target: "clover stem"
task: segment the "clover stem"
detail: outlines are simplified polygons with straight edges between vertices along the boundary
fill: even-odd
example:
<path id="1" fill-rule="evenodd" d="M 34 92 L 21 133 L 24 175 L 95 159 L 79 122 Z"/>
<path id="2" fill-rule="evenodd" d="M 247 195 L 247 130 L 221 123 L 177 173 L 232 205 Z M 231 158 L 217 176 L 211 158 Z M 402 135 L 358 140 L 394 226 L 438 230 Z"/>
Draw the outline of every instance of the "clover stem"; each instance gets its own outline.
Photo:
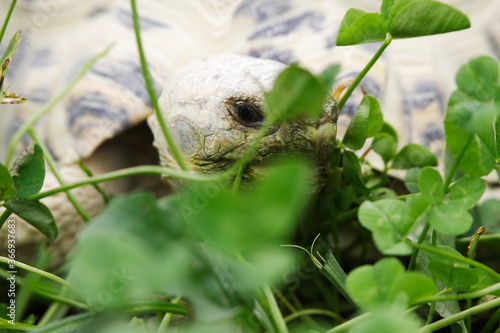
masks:
<path id="1" fill-rule="evenodd" d="M 269 286 L 265 284 L 262 289 L 264 296 L 268 304 L 269 310 L 275 325 L 276 331 L 280 333 L 288 333 L 289 331 L 286 324 L 285 320 L 279 308 L 275 298 Z"/>
<path id="2" fill-rule="evenodd" d="M 339 325 L 338 325 L 327 331 L 324 333 L 337 333 L 344 332 L 350 329 L 367 318 L 368 317 L 372 315 L 372 314 L 368 312 L 369 313 L 364 313 L 345 322 Z"/>
<path id="3" fill-rule="evenodd" d="M 338 314 L 332 311 L 321 309 L 303 309 L 305 310 L 301 310 L 294 312 L 286 317 L 285 318 L 285 322 L 289 322 L 295 319 L 305 316 L 317 315 L 329 317 L 337 321 L 342 323 L 347 321 Z"/>
<path id="4" fill-rule="evenodd" d="M 97 192 L 101 195 L 105 203 L 108 203 L 111 199 L 110 197 L 99 184 L 96 183 L 92 184 L 92 185 Z M 92 172 L 84 162 L 85 161 L 81 160 L 79 162 L 79 166 L 82 171 L 89 177 L 90 177 L 94 176 L 93 172 Z"/>
<path id="5" fill-rule="evenodd" d="M 65 280 L 56 275 L 49 273 L 45 271 L 18 261 L 11 262 L 13 260 L 3 256 L 0 256 L 0 263 L 9 264 L 7 265 L 13 264 L 17 267 L 53 281 L 79 294 L 77 290 Z"/>
<path id="6" fill-rule="evenodd" d="M 416 244 L 406 239 L 406 243 L 412 246 L 428 252 L 440 255 L 477 268 L 483 271 L 489 275 L 497 281 L 500 281 L 500 274 L 491 268 L 477 261 L 470 259 L 459 254 L 456 254 L 440 248 L 429 246 L 422 244 Z"/>
<path id="7" fill-rule="evenodd" d="M 5 210 L 0 216 L 0 228 L 2 228 L 2 227 L 5 222 L 13 212 L 13 211 L 9 210 L 11 209 L 5 208 Z"/>
<path id="8" fill-rule="evenodd" d="M 67 293 L 67 288 L 63 286 L 59 294 L 55 294 L 50 291 L 42 286 L 37 285 L 27 281 L 26 277 L 16 276 L 16 284 L 22 287 L 30 286 L 23 289 L 29 292 L 31 294 L 35 294 L 44 298 L 50 300 L 54 302 L 44 314 L 42 318 L 38 321 L 37 326 L 43 326 L 47 324 L 53 320 L 55 316 L 56 312 L 60 311 L 62 307 L 66 307 L 69 306 L 78 308 L 82 310 L 89 310 L 89 308 L 86 304 L 65 296 Z M 8 273 L 7 270 L 0 269 L 0 277 L 9 277 L 11 273 Z M 21 293 L 23 290 L 21 288 Z"/>
<path id="9" fill-rule="evenodd" d="M 452 182 L 461 162 L 462 161 L 469 146 L 474 138 L 474 135 L 470 135 L 462 150 L 458 156 L 455 160 L 446 178 L 444 185 L 445 192 L 448 192 L 449 187 Z"/>
<path id="10" fill-rule="evenodd" d="M 160 166 L 138 166 L 118 170 L 90 177 L 80 181 L 63 186 L 58 187 L 29 197 L 26 199 L 33 200 L 37 200 L 46 197 L 78 187 L 118 179 L 137 175 L 150 174 L 159 174 L 186 180 L 199 181 L 210 181 L 218 178 L 197 175 L 184 171 L 177 170 Z"/>
<path id="11" fill-rule="evenodd" d="M 53 302 L 49 307 L 42 317 L 39 322 L 39 326 L 43 326 L 48 324 L 49 323 L 54 320 L 54 319 L 60 311 L 63 312 L 68 309 L 68 304 L 66 304 L 62 302 Z M 66 290 L 62 290 L 61 294 L 66 292 Z M 88 310 L 88 307 L 84 308 Z M 61 296 L 56 296 L 59 297 Z"/>
<path id="12" fill-rule="evenodd" d="M 0 32 L 0 43 L 2 42 L 3 38 L 9 22 L 10 20 L 10 18 L 15 7 L 17 0 L 13 0 L 10 6 Z"/>
<path id="13" fill-rule="evenodd" d="M 433 318 L 435 310 L 436 304 L 436 302 L 430 302 L 429 310 L 428 315 L 426 321 L 426 325 L 428 325 L 432 323 Z"/>
<path id="14" fill-rule="evenodd" d="M 349 86 L 341 99 L 338 104 L 339 111 L 341 111 L 348 99 L 359 84 L 380 57 L 385 50 L 390 44 L 394 38 L 389 34 L 387 34 L 386 38 L 381 46 L 372 58 L 368 63 L 357 76 L 354 80 Z"/>
<path id="15" fill-rule="evenodd" d="M 149 95 L 153 108 L 154 112 L 166 141 L 169 148 L 174 158 L 182 170 L 188 171 L 187 166 L 178 149 L 168 128 L 158 103 L 158 101 L 150 73 L 148 67 L 143 47 L 140 31 L 139 21 L 136 3 L 136 0 L 131 0 L 132 17 L 140 61 L 141 69 L 145 82 L 147 91 Z"/>
<path id="16" fill-rule="evenodd" d="M 28 132 L 32 139 L 37 144 L 42 148 L 43 154 L 48 165 L 54 176 L 61 186 L 67 185 L 64 179 L 58 169 L 54 158 L 50 155 L 49 150 L 37 134 L 32 127 L 28 128 Z M 69 190 L 65 192 L 66 196 L 82 219 L 87 222 L 91 219 L 89 214 L 85 210 L 75 196 Z"/>
<path id="17" fill-rule="evenodd" d="M 467 331 L 468 332 L 472 332 L 472 323 L 471 316 L 467 316 L 469 317 L 465 318 L 465 323 Z M 464 302 L 466 303 L 465 306 L 468 310 L 469 309 L 472 307 L 472 299 L 468 299 Z"/>
<path id="18" fill-rule="evenodd" d="M 354 208 L 344 212 L 338 214 L 336 218 L 336 222 L 339 224 L 352 220 L 356 218 L 359 210 L 359 207 L 355 207 L 357 208 Z"/>
<path id="19" fill-rule="evenodd" d="M 463 311 L 453 314 L 447 317 L 425 326 L 417 331 L 419 333 L 429 333 L 434 332 L 440 329 L 451 325 L 452 324 L 460 321 L 471 316 L 500 306 L 500 298 L 495 298 L 495 299 L 485 302 L 475 306 Z"/>
<path id="20" fill-rule="evenodd" d="M 415 268 L 416 263 L 416 259 L 418 255 L 420 249 L 417 247 L 415 247 L 412 252 L 412 253 L 408 267 L 408 271 L 413 271 Z M 422 244 L 430 228 L 430 225 L 427 221 L 417 241 L 417 244 Z"/>
<path id="21" fill-rule="evenodd" d="M 241 165 L 237 171 L 234 181 L 232 189 L 233 193 L 234 193 L 238 192 L 239 189 L 241 184 L 244 172 L 245 166 L 246 165 Z"/>
<path id="22" fill-rule="evenodd" d="M 167 332 L 168 327 L 173 317 L 174 313 L 172 312 L 167 312 L 164 316 L 157 330 L 157 333 L 160 333 Z M 182 297 L 180 296 L 176 296 L 171 302 L 171 304 L 175 304 L 175 305 L 179 304 L 182 299 Z"/>
<path id="23" fill-rule="evenodd" d="M 233 192 L 235 192 L 239 189 L 246 165 L 248 164 L 257 151 L 259 145 L 264 136 L 266 135 L 275 122 L 274 118 L 268 118 L 266 122 L 262 126 L 252 143 L 248 148 L 240 159 L 230 168 L 224 174 L 231 174 L 236 172 L 236 176 L 234 180 L 233 187 Z"/>

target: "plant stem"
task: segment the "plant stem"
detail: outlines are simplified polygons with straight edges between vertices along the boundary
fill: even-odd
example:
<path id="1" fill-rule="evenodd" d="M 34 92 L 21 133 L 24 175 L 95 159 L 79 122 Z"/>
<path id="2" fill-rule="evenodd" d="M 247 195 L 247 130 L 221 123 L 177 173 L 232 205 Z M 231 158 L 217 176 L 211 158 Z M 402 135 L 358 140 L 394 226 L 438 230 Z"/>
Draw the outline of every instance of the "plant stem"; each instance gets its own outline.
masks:
<path id="1" fill-rule="evenodd" d="M 496 241 L 500 240 L 500 234 L 496 233 L 497 234 L 488 234 L 482 235 L 478 241 Z M 462 244 L 469 244 L 470 242 L 470 237 L 461 237 L 456 239 L 456 242 Z"/>
<path id="2" fill-rule="evenodd" d="M 76 301 L 70 298 L 60 295 L 50 293 L 40 289 L 36 288 L 37 289 L 33 289 L 33 292 L 38 295 L 42 296 L 47 299 L 50 299 L 58 303 L 55 304 L 61 306 L 63 306 L 60 304 L 64 304 L 64 306 L 69 306 L 77 308 L 83 310 L 89 310 L 89 306 L 81 302 Z"/>
<path id="3" fill-rule="evenodd" d="M 17 0 L 12 0 L 11 4 L 8 11 L 0 32 L 0 43 L 2 42 L 4 35 L 11 17 L 13 11 L 15 7 Z"/>
<path id="4" fill-rule="evenodd" d="M 22 137 L 28 130 L 31 127 L 44 115 L 48 112 L 64 98 L 73 88 L 88 71 L 92 67 L 96 61 L 105 56 L 109 51 L 113 45 L 109 45 L 105 50 L 88 61 L 81 70 L 76 77 L 72 79 L 70 83 L 56 96 L 45 105 L 35 114 L 31 117 L 16 131 L 12 137 L 7 150 L 6 160 L 5 165 L 9 166 L 15 152 L 16 147 L 18 143 Z"/>
<path id="5" fill-rule="evenodd" d="M 17 267 L 33 273 L 53 281 L 66 287 L 77 292 L 68 282 L 61 278 L 55 275 L 39 269 L 18 261 L 15 261 L 13 264 Z M 12 260 L 6 257 L 0 256 L 0 262 L 3 263 L 8 264 L 12 264 Z"/>
<path id="6" fill-rule="evenodd" d="M 92 184 L 92 185 L 96 191 L 100 193 L 105 203 L 107 203 L 110 201 L 110 197 L 99 184 Z M 85 174 L 89 177 L 93 177 L 94 175 L 92 172 L 82 160 L 79 161 L 79 166 Z"/>
<path id="7" fill-rule="evenodd" d="M 165 314 L 158 328 L 157 333 L 162 333 L 167 332 L 167 330 L 173 316 L 173 312 L 169 312 Z M 176 305 L 180 302 L 182 298 L 179 296 L 178 296 L 172 300 L 171 303 Z"/>
<path id="8" fill-rule="evenodd" d="M 490 317 L 485 325 L 484 325 L 479 333 L 488 333 L 493 332 L 494 328 L 497 327 L 500 319 L 500 307 L 494 314 L 494 315 Z"/>
<path id="9" fill-rule="evenodd" d="M 394 38 L 388 34 L 382 45 L 369 62 L 357 76 L 348 88 L 339 102 L 338 105 L 339 110 L 341 111 L 348 99 L 359 84 L 380 57 L 385 50 L 390 44 Z"/>
<path id="10" fill-rule="evenodd" d="M 495 271 L 489 267 L 481 263 L 476 261 L 451 252 L 434 247 L 421 244 L 416 244 L 406 239 L 406 243 L 425 251 L 441 255 L 458 261 L 464 263 L 482 270 L 492 276 L 496 281 L 500 281 L 500 274 Z"/>
<path id="11" fill-rule="evenodd" d="M 459 155 L 454 162 L 446 178 L 444 185 L 445 193 L 448 192 L 450 184 L 452 183 L 454 176 L 457 171 L 460 164 L 465 155 L 465 153 L 472 141 L 474 137 L 474 135 L 470 135 L 467 141 Z"/>
<path id="12" fill-rule="evenodd" d="M 273 118 L 268 118 L 266 122 L 262 126 L 256 136 L 252 143 L 244 153 L 242 157 L 238 159 L 238 161 L 225 172 L 226 175 L 230 175 L 236 173 L 233 185 L 232 192 L 237 192 L 241 184 L 245 168 L 257 151 L 259 145 L 261 141 L 266 134 L 272 127 L 275 121 Z"/>
<path id="13" fill-rule="evenodd" d="M 320 309 L 304 309 L 306 310 L 301 310 L 297 311 L 286 317 L 285 316 L 285 321 L 288 322 L 303 316 L 320 315 L 329 317 L 339 322 L 345 322 L 345 320 L 338 314 L 334 312 L 328 310 Z"/>
<path id="14" fill-rule="evenodd" d="M 269 131 L 272 127 L 275 122 L 275 120 L 269 117 L 266 122 L 262 126 L 256 136 L 249 148 L 245 152 L 241 158 L 226 172 L 230 173 L 237 172 L 243 167 L 244 168 L 250 161 L 257 151 L 259 145 L 262 139 Z"/>
<path id="15" fill-rule="evenodd" d="M 147 63 L 142 43 L 142 40 L 140 32 L 139 19 L 135 0 L 131 0 L 132 17 L 138 50 L 139 54 L 142 73 L 145 81 L 146 86 L 153 108 L 154 112 L 169 148 L 178 164 L 182 170 L 186 171 L 188 170 L 187 166 L 180 153 L 167 126 L 164 118 L 159 106 L 158 101 Z"/>
<path id="16" fill-rule="evenodd" d="M 7 319 L 3 318 L 0 317 L 0 330 L 1 332 L 5 332 L 22 331 L 27 332 L 35 330 L 37 326 L 29 324 L 19 322 L 15 322 L 14 325 L 10 324 Z"/>
<path id="17" fill-rule="evenodd" d="M 87 313 L 79 314 L 67 317 L 61 320 L 36 329 L 36 333 L 50 333 L 65 332 L 69 332 L 80 331 L 78 327 L 92 320 L 96 313 L 89 312 L 85 312 Z"/>
<path id="18" fill-rule="evenodd" d="M 431 302 L 444 302 L 449 301 L 464 300 L 478 298 L 485 296 L 485 295 L 497 293 L 500 289 L 500 282 L 499 282 L 484 288 L 468 293 L 455 294 L 447 295 L 436 295 L 423 298 L 416 301 L 416 303 L 421 303 L 423 304 Z"/>
<path id="19" fill-rule="evenodd" d="M 357 217 L 358 211 L 359 211 L 359 207 L 357 207 L 341 213 L 337 215 L 335 219 L 338 224 L 340 224 L 349 221 Z"/>
<path id="20" fill-rule="evenodd" d="M 31 290 L 33 293 L 43 297 L 60 303 L 65 304 L 84 310 L 88 310 L 90 308 L 85 304 L 66 297 L 55 294 L 50 291 L 45 290 L 37 286 L 32 286 Z M 25 287 L 25 279 L 17 275 L 16 280 L 16 284 Z M 0 276 L 7 278 L 11 275 L 4 269 L 0 269 Z"/>
<path id="21" fill-rule="evenodd" d="M 9 210 L 11 209 L 5 208 L 5 210 L 0 217 L 0 228 L 2 228 L 2 227 L 5 222 L 13 212 L 13 211 Z"/>
<path id="22" fill-rule="evenodd" d="M 165 313 L 171 313 L 175 314 L 184 315 L 188 314 L 189 310 L 184 306 L 175 303 L 169 302 L 150 300 L 146 300 L 142 301 L 135 301 L 127 303 L 123 311 L 124 313 L 129 314 L 136 316 L 143 314 L 158 313 L 156 312 Z"/>
<path id="23" fill-rule="evenodd" d="M 426 320 L 426 325 L 429 325 L 432 321 L 433 318 L 436 305 L 436 302 L 431 302 L 430 305 L 428 316 Z"/>
<path id="24" fill-rule="evenodd" d="M 30 200 L 36 200 L 71 189 L 82 186 L 97 183 L 138 175 L 147 174 L 152 174 L 165 175 L 181 179 L 195 181 L 210 181 L 219 178 L 213 178 L 201 175 L 198 175 L 183 171 L 168 168 L 160 166 L 139 166 L 135 167 L 126 168 L 95 176 L 63 186 L 42 192 L 27 198 Z"/>
<path id="25" fill-rule="evenodd" d="M 243 165 L 241 165 L 237 171 L 233 185 L 232 190 L 233 193 L 237 193 L 240 187 L 242 180 L 244 172 L 245 166 Z"/>
<path id="26" fill-rule="evenodd" d="M 371 313 L 365 313 L 356 317 L 325 332 L 326 333 L 338 333 L 346 331 L 351 328 L 358 323 L 363 320 L 367 317 L 371 315 Z"/>
<path id="27" fill-rule="evenodd" d="M 418 254 L 420 249 L 417 247 L 415 247 L 412 252 L 411 258 L 408 267 L 408 271 L 412 271 L 415 269 L 416 261 Z M 418 244 L 422 244 L 430 228 L 430 225 L 427 221 L 417 241 Z"/>
<path id="28" fill-rule="evenodd" d="M 269 286 L 268 285 L 264 285 L 262 289 L 267 302 L 269 306 L 270 313 L 276 326 L 277 332 L 280 333 L 287 333 L 289 332 L 285 321 L 282 315 L 275 298 Z"/>
<path id="29" fill-rule="evenodd" d="M 41 278 L 40 276 L 28 272 L 25 275 L 21 284 L 24 288 L 20 288 L 19 292 L 16 296 L 16 318 L 23 318 L 26 310 L 30 302 L 29 301 L 32 297 L 33 293 L 33 289 L 37 286 Z M 42 241 L 36 251 L 36 253 L 32 266 L 36 267 L 45 271 L 51 260 L 49 253 L 45 250 L 45 246 Z M 16 277 L 16 283 L 18 283 L 18 279 Z"/>
<path id="30" fill-rule="evenodd" d="M 61 310 L 66 312 L 69 308 L 67 304 L 60 302 L 55 302 L 50 305 L 50 306 L 45 312 L 42 317 L 38 323 L 38 325 L 43 326 L 44 326 L 51 322 L 55 320 L 55 318 L 59 315 L 60 317 Z M 88 309 L 88 307 L 85 308 Z M 63 292 L 65 291 L 64 289 Z"/>
<path id="31" fill-rule="evenodd" d="M 468 317 L 464 319 L 467 331 L 468 332 L 472 332 L 472 323 L 471 316 Z M 465 306 L 468 310 L 469 309 L 472 307 L 472 300 L 470 299 L 468 299 L 464 302 L 466 303 Z"/>
<path id="32" fill-rule="evenodd" d="M 58 169 L 57 165 L 55 161 L 49 152 L 48 148 L 46 146 L 31 126 L 27 131 L 35 143 L 39 145 L 42 149 L 45 159 L 52 173 L 61 186 L 65 186 L 67 184 Z M 71 203 L 79 215 L 87 222 L 90 220 L 90 216 L 85 210 L 75 196 L 69 190 L 64 192 Z"/>
<path id="33" fill-rule="evenodd" d="M 463 311 L 453 314 L 447 317 L 433 323 L 425 326 L 417 331 L 419 333 L 429 333 L 434 332 L 440 329 L 451 325 L 462 320 L 471 316 L 488 310 L 500 306 L 500 297 L 480 304 Z"/>

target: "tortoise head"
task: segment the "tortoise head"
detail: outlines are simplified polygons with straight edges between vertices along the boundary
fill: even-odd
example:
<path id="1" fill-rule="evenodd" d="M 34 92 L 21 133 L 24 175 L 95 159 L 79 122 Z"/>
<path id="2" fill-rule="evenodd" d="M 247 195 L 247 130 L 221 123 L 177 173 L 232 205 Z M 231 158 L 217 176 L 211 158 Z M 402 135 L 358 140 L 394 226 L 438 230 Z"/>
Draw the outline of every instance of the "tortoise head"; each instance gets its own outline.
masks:
<path id="1" fill-rule="evenodd" d="M 215 174 L 226 170 L 245 153 L 255 139 L 266 117 L 266 111 L 264 105 L 264 94 L 271 89 L 273 82 L 281 71 L 285 68 L 284 64 L 274 61 L 234 55 L 217 55 L 193 62 L 188 65 L 171 78 L 169 84 L 160 97 L 159 102 L 168 127 L 190 170 L 202 174 Z M 265 169 L 266 163 L 277 158 L 290 155 L 301 155 L 312 160 L 318 168 L 318 182 L 323 183 L 326 178 L 327 164 L 334 144 L 336 129 L 337 107 L 332 97 L 324 106 L 324 116 L 320 121 L 304 119 L 273 126 L 264 136 L 255 155 L 246 168 L 244 175 L 245 182 L 259 176 Z M 155 137 L 155 145 L 159 152 L 162 165 L 174 168 L 179 168 L 168 147 L 154 115 L 147 119 Z"/>

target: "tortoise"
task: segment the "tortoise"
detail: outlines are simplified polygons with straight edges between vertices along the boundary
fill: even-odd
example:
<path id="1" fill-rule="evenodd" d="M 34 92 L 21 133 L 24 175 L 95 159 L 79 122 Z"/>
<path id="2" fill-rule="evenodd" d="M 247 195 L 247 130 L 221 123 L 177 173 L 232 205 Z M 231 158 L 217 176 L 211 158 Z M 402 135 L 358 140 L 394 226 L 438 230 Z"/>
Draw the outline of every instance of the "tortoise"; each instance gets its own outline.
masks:
<path id="1" fill-rule="evenodd" d="M 140 23 L 149 67 L 166 121 L 191 172 L 210 174 L 227 169 L 250 145 L 265 117 L 261 99 L 286 64 L 297 63 L 313 71 L 319 71 L 333 63 L 341 63 L 342 70 L 337 83 L 348 81 L 357 75 L 375 52 L 373 46 L 335 47 L 335 40 L 340 21 L 350 6 L 376 11 L 379 4 L 365 1 L 293 0 L 213 0 L 167 1 L 142 0 L 139 5 Z M 177 168 L 155 119 L 141 73 L 130 10 L 127 2 L 89 0 L 41 1 L 19 0 L 9 30 L 22 28 L 23 39 L 9 72 L 9 84 L 28 98 L 28 102 L 1 113 L 3 142 L 30 116 L 66 85 L 86 61 L 114 42 L 110 52 L 96 63 L 65 99 L 35 125 L 66 178 L 69 183 L 87 176 L 77 165 L 80 158 L 97 174 L 133 165 L 158 163 Z M 397 129 L 401 143 L 415 142 L 424 144 L 437 153 L 442 149 L 443 133 L 441 124 L 443 105 L 454 86 L 450 82 L 457 67 L 476 54 L 494 53 L 492 47 L 498 48 L 500 38 L 486 22 L 494 22 L 500 6 L 488 0 L 469 2 L 455 0 L 446 2 L 465 7 L 465 12 L 473 14 L 474 29 L 452 34 L 394 43 L 384 59 L 378 62 L 362 83 L 364 92 L 381 99 L 386 120 Z M 335 103 L 325 103 L 325 116 L 320 123 L 286 124 L 266 136 L 257 156 L 248 169 L 256 173 L 264 160 L 298 150 L 312 157 L 320 168 L 326 161 L 333 145 L 337 126 L 341 133 L 352 115 L 363 92 L 357 91 L 337 119 Z M 53 247 L 63 254 L 72 245 L 74 234 L 83 224 L 63 194 L 44 199 L 56 218 L 60 235 Z M 162 190 L 156 177 L 127 179 L 105 185 L 108 192 L 119 193 L 142 187 Z M 100 211 L 105 203 L 90 185 L 73 191 L 92 216 Z M 18 244 L 33 244 L 42 237 L 29 226 L 18 229 Z M 44 189 L 57 185 L 53 175 L 48 174 Z M 487 34 L 491 39 L 477 39 Z"/>

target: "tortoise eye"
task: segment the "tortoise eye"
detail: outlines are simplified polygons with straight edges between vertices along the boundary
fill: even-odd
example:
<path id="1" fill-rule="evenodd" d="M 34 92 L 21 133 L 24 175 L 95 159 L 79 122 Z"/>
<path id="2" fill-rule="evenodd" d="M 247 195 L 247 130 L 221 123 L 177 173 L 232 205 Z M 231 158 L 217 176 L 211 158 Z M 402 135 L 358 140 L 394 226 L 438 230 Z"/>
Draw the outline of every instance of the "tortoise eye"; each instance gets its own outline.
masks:
<path id="1" fill-rule="evenodd" d="M 237 121 L 241 123 L 246 126 L 252 127 L 256 127 L 263 124 L 264 117 L 261 112 L 260 112 L 254 107 L 250 105 L 241 103 L 235 106 L 233 114 Z"/>

